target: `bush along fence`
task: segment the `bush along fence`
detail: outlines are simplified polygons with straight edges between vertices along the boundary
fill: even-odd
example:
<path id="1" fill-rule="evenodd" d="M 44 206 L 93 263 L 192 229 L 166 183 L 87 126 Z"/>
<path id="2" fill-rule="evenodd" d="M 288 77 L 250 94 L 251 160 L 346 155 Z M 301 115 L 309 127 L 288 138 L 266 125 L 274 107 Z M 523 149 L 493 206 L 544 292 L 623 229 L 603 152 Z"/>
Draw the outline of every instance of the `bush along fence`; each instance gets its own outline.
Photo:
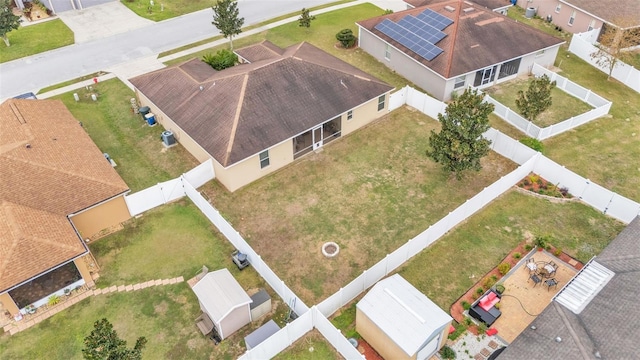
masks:
<path id="1" fill-rule="evenodd" d="M 598 48 L 594 45 L 597 41 L 597 37 L 601 29 L 594 29 L 583 33 L 574 34 L 569 46 L 569 51 L 599 70 L 607 74 L 609 73 L 609 69 L 607 67 L 598 65 L 595 60 L 591 58 L 591 54 L 598 51 Z M 614 68 L 611 76 L 635 91 L 640 93 L 640 71 L 632 66 L 619 61 Z"/>
<path id="2" fill-rule="evenodd" d="M 530 137 L 540 140 L 546 139 L 562 133 L 591 121 L 604 115 L 608 114 L 612 103 L 589 90 L 535 63 L 531 72 L 536 76 L 547 75 L 551 81 L 556 81 L 556 86 L 568 94 L 573 96 L 594 107 L 594 108 L 582 114 L 570 118 L 555 124 L 542 128 L 534 124 L 517 113 L 499 102 L 488 95 L 485 96 L 485 101 L 494 104 L 495 108 L 494 113 L 507 122 Z"/>

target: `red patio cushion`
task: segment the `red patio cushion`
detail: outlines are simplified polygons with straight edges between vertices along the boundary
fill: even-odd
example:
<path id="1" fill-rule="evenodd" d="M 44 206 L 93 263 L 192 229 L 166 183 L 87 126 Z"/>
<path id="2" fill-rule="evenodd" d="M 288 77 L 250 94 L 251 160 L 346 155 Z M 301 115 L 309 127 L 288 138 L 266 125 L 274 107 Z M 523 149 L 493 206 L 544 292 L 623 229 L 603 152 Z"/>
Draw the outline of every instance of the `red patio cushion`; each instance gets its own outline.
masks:
<path id="1" fill-rule="evenodd" d="M 488 311 L 497 303 L 501 300 L 497 297 L 495 293 L 491 292 L 480 300 L 479 305 L 483 310 Z"/>
<path id="2" fill-rule="evenodd" d="M 498 330 L 494 328 L 491 328 L 486 331 L 486 333 L 487 335 L 492 336 L 497 334 L 498 332 Z"/>

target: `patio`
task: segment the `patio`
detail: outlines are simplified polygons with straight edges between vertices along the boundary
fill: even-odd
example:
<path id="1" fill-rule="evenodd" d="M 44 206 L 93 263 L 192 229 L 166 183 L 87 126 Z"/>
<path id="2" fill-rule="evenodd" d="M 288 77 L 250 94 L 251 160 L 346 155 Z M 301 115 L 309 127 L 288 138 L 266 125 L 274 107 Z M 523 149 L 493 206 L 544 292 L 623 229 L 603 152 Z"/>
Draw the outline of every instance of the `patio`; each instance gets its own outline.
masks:
<path id="1" fill-rule="evenodd" d="M 582 263 L 577 262 L 573 266 L 563 261 L 546 251 L 536 251 L 530 253 L 517 264 L 500 282 L 505 286 L 505 291 L 502 296 L 500 310 L 503 315 L 494 322 L 493 327 L 497 329 L 500 337 L 510 343 L 520 334 L 551 301 L 555 294 L 559 292 L 577 272 Z M 537 285 L 530 278 L 530 271 L 526 265 L 528 258 L 533 258 L 540 271 L 544 264 L 552 262 L 558 265 L 555 273 L 547 278 L 540 276 L 541 280 Z M 545 281 L 553 278 L 558 282 L 557 286 L 547 286 Z"/>

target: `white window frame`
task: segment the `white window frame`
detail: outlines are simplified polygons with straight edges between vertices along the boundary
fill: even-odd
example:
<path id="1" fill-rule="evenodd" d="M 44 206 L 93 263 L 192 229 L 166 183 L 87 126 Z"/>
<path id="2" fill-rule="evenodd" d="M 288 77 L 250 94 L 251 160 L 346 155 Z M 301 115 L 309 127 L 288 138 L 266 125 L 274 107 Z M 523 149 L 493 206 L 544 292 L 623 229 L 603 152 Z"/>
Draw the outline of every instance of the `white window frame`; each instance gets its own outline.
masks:
<path id="1" fill-rule="evenodd" d="M 353 117 L 353 110 L 349 110 L 347 113 L 347 119 L 348 121 L 352 119 Z"/>
<path id="2" fill-rule="evenodd" d="M 592 19 L 588 26 L 587 31 L 590 31 L 594 29 L 595 27 L 595 19 Z"/>
<path id="3" fill-rule="evenodd" d="M 555 9 L 555 13 L 560 13 L 562 5 L 561 3 L 558 3 Z"/>
<path id="4" fill-rule="evenodd" d="M 573 10 L 570 18 L 569 19 L 568 24 L 569 26 L 573 26 L 573 25 L 575 21 L 576 16 L 576 12 L 577 11 Z"/>
<path id="5" fill-rule="evenodd" d="M 456 78 L 455 77 L 454 86 L 454 90 L 464 87 L 466 83 L 466 75 L 463 75 Z"/>
<path id="6" fill-rule="evenodd" d="M 269 166 L 270 164 L 269 150 L 265 150 L 259 154 L 259 160 L 261 169 L 263 169 Z"/>
<path id="7" fill-rule="evenodd" d="M 390 61 L 391 55 L 391 46 L 388 44 L 386 44 L 385 49 L 384 58 L 388 61 Z"/>
<path id="8" fill-rule="evenodd" d="M 386 95 L 381 95 L 378 99 L 378 112 L 383 111 L 385 107 L 386 97 Z"/>
<path id="9" fill-rule="evenodd" d="M 537 58 L 543 56 L 544 56 L 544 55 L 546 51 L 546 49 L 542 49 L 544 50 L 541 50 L 537 52 L 536 51 L 535 57 Z"/>

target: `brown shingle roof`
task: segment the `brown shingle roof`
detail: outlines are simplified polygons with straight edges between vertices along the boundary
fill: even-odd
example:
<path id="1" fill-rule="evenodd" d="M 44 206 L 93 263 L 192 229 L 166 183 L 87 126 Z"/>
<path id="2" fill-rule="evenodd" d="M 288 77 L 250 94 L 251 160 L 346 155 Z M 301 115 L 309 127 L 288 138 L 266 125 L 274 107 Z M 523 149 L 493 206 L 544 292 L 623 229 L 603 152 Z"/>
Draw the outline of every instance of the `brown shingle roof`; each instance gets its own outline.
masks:
<path id="1" fill-rule="evenodd" d="M 560 1 L 572 5 L 608 22 L 625 27 L 632 27 L 640 25 L 640 1 L 636 0 L 563 0 Z"/>
<path id="2" fill-rule="evenodd" d="M 507 0 L 468 0 L 488 9 L 493 10 L 504 7 L 513 5 Z M 404 0 L 405 3 L 409 4 L 414 7 L 419 7 L 429 5 L 438 4 L 436 3 L 446 2 L 446 0 Z"/>
<path id="3" fill-rule="evenodd" d="M 235 50 L 236 54 L 251 63 L 263 60 L 276 59 L 282 56 L 285 51 L 267 40 L 260 42 L 260 43 Z"/>
<path id="4" fill-rule="evenodd" d="M 20 100 L 10 99 L 0 105 L 0 228 L 0 292 L 87 251 L 66 216 L 129 190 L 127 186 L 105 159 L 101 152 L 61 102 L 52 100 Z"/>
<path id="5" fill-rule="evenodd" d="M 223 166 L 229 166 L 333 118 L 393 89 L 392 87 L 376 78 L 307 43 L 302 43 L 283 50 L 281 56 L 240 65 L 213 73 L 205 81 L 197 81 L 179 66 L 170 67 L 137 77 L 131 80 L 134 86 L 157 106 Z"/>
<path id="6" fill-rule="evenodd" d="M 552 36 L 477 5 L 458 0 L 450 0 L 431 5 L 408 10 L 378 17 L 358 22 L 360 26 L 369 31 L 442 76 L 448 79 L 526 55 L 565 42 Z M 408 15 L 417 15 L 428 8 L 454 21 L 454 22 L 442 31 L 448 35 L 436 45 L 445 51 L 431 61 L 427 60 L 375 29 L 376 25 L 386 19 L 396 22 Z M 453 7 L 456 11 L 450 12 L 446 10 L 445 6 Z M 465 14 L 462 9 L 473 8 L 471 12 Z"/>

